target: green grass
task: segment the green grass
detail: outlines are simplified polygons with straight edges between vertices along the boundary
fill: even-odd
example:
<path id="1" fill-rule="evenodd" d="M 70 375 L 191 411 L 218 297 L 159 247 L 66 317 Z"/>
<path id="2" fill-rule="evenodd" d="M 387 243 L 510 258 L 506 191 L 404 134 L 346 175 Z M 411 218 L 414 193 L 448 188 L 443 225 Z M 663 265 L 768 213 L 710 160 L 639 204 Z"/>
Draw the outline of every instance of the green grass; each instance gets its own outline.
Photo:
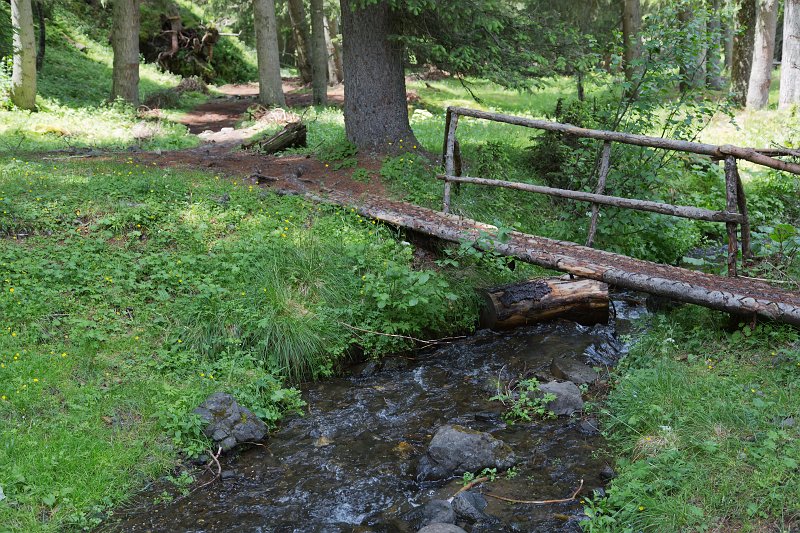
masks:
<path id="1" fill-rule="evenodd" d="M 671 315 L 648 318 L 644 336 L 635 344 L 607 401 L 605 431 L 617 456 L 618 477 L 612 482 L 608 499 L 594 501 L 588 509 L 595 516 L 585 529 L 589 531 L 741 531 L 786 530 L 800 518 L 800 474 L 800 431 L 792 421 L 800 418 L 800 394 L 797 377 L 800 372 L 799 334 L 793 328 L 761 324 L 752 332 L 748 327 L 731 334 L 723 332 L 725 315 L 690 306 Z"/>
<path id="2" fill-rule="evenodd" d="M 134 163 L 50 164 L 4 158 L 0 164 L 0 418 L 4 437 L 0 447 L 1 531 L 51 531 L 95 526 L 107 512 L 148 480 L 176 466 L 181 453 L 196 454 L 208 446 L 188 412 L 213 391 L 229 391 L 271 425 L 300 404 L 296 392 L 283 383 L 331 373 L 351 345 L 358 344 L 374 355 L 409 347 L 408 342 L 362 330 L 420 337 L 470 329 L 477 314 L 474 286 L 520 277 L 497 266 L 482 266 L 482 257 L 462 259 L 460 270 L 413 268 L 413 248 L 399 241 L 395 232 L 342 209 L 317 206 L 207 174 L 169 171 Z"/>

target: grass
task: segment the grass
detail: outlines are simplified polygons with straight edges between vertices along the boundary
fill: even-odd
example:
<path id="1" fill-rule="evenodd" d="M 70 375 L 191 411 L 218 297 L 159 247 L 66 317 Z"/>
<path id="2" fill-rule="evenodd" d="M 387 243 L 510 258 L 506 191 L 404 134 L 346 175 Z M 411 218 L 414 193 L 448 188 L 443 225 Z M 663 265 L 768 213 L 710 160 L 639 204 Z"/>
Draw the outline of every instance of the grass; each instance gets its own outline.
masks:
<path id="1" fill-rule="evenodd" d="M 177 466 L 180 456 L 198 454 L 209 446 L 189 412 L 213 391 L 229 391 L 271 425 L 300 405 L 298 393 L 288 385 L 308 377 L 329 375 L 354 343 L 375 355 L 408 347 L 402 340 L 347 328 L 417 336 L 468 330 L 477 316 L 474 284 L 499 282 L 523 274 L 463 264 L 467 277 L 452 270 L 413 268 L 413 251 L 394 232 L 346 210 L 316 206 L 208 174 L 169 171 L 134 163 L 53 164 L 6 158 L 0 160 L 0 414 L 4 437 L 0 450 L 0 484 L 6 497 L 0 504 L 0 531 L 51 531 L 95 527 L 109 510 L 148 480 Z"/>
<path id="2" fill-rule="evenodd" d="M 635 345 L 609 397 L 606 411 L 606 433 L 617 456 L 618 477 L 612 483 L 608 498 L 594 500 L 588 508 L 592 518 L 585 531 L 787 531 L 800 520 L 798 466 L 800 459 L 797 420 L 800 415 L 800 392 L 796 378 L 800 368 L 799 333 L 793 328 L 765 324 L 725 334 L 722 314 L 688 306 L 670 316 L 652 317 L 642 338 Z"/>

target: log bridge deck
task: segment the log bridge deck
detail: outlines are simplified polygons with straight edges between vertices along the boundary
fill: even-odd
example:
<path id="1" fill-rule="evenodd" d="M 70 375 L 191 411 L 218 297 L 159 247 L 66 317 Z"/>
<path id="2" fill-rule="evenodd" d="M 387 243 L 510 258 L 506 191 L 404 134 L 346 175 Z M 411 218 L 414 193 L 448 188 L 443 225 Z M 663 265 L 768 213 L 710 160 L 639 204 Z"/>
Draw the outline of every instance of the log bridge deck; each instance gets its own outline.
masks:
<path id="1" fill-rule="evenodd" d="M 759 316 L 800 327 L 800 293 L 737 275 L 737 260 L 750 258 L 750 231 L 745 193 L 737 168 L 737 160 L 744 160 L 781 171 L 800 174 L 800 165 L 778 159 L 784 156 L 799 156 L 798 151 L 782 148 L 756 149 L 725 145 L 721 146 L 609 131 L 585 129 L 570 125 L 451 106 L 447 111 L 443 152 L 444 174 L 438 177 L 444 181 L 444 200 L 441 212 L 383 198 L 373 197 L 359 198 L 333 193 L 326 201 L 354 208 L 363 216 L 454 242 L 472 241 L 477 248 L 491 251 L 544 267 L 603 282 L 617 287 L 640 291 L 748 317 Z M 596 170 L 597 186 L 594 193 L 553 188 L 530 184 L 461 176 L 461 161 L 456 133 L 459 116 L 493 121 L 602 141 Z M 592 248 L 601 204 L 693 219 L 720 222 L 726 225 L 728 240 L 727 277 L 637 259 Z M 605 195 L 606 180 L 611 162 L 612 142 L 699 154 L 724 163 L 726 207 L 720 211 Z M 592 214 L 586 246 L 510 231 L 499 238 L 497 227 L 451 214 L 451 183 L 509 188 L 592 203 Z M 740 251 L 737 229 L 742 237 Z"/>

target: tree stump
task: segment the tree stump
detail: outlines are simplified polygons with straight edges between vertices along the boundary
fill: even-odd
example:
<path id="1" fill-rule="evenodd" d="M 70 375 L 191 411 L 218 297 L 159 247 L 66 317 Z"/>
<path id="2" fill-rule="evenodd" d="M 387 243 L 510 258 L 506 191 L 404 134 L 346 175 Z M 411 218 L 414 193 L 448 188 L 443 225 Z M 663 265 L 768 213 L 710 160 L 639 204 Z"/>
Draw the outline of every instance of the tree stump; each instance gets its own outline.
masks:
<path id="1" fill-rule="evenodd" d="M 609 306 L 608 285 L 598 281 L 586 279 L 573 280 L 557 278 L 528 281 L 481 291 L 485 303 L 480 316 L 480 326 L 492 329 L 508 329 L 559 318 L 571 320 L 584 325 L 591 325 L 607 322 L 609 317 Z"/>

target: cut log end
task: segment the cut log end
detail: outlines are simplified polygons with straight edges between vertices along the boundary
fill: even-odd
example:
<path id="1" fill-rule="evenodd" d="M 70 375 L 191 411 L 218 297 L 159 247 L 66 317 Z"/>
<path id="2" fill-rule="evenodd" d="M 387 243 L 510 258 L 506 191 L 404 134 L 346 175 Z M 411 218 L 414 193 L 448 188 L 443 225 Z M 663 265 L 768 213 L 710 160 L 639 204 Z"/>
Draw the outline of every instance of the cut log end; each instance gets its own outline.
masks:
<path id="1" fill-rule="evenodd" d="M 598 281 L 585 279 L 575 280 L 566 280 L 558 278 L 525 281 L 511 285 L 481 291 L 485 303 L 480 316 L 480 326 L 492 329 L 508 329 L 537 323 L 558 318 L 572 320 L 584 325 L 593 325 L 599 323 L 607 323 L 609 318 L 609 306 L 608 285 Z"/>

